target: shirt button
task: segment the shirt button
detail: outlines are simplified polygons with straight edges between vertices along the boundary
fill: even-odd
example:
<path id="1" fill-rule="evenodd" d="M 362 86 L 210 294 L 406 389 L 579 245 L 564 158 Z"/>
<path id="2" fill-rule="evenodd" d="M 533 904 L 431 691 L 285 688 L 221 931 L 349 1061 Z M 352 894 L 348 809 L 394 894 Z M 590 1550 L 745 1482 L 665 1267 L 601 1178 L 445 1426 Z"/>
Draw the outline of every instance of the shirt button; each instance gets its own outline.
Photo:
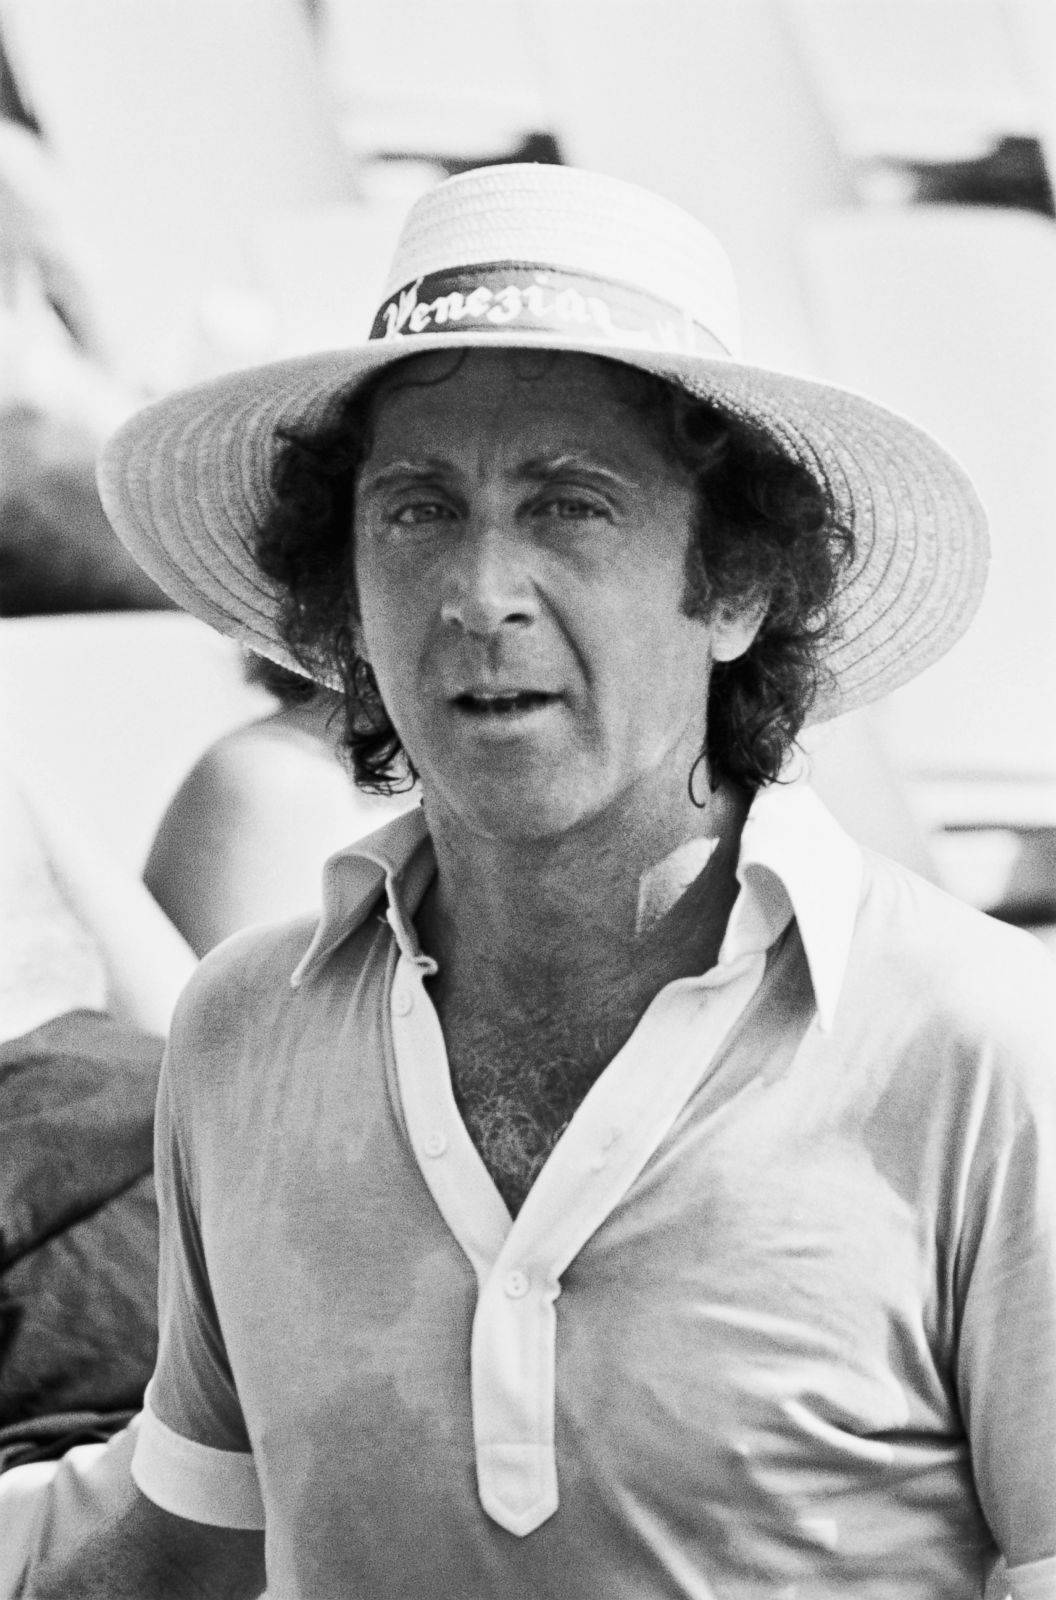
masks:
<path id="1" fill-rule="evenodd" d="M 405 1016 L 411 1012 L 414 1003 L 412 994 L 407 988 L 400 986 L 393 991 L 392 1006 L 396 1015 Z"/>
<path id="2" fill-rule="evenodd" d="M 422 1148 L 426 1156 L 432 1158 L 437 1158 L 443 1155 L 447 1148 L 448 1141 L 444 1133 L 438 1130 L 430 1133 L 423 1139 Z"/>
<path id="3" fill-rule="evenodd" d="M 529 1292 L 530 1284 L 527 1274 L 519 1269 L 515 1269 L 507 1274 L 504 1281 L 504 1289 L 507 1296 L 514 1299 L 522 1298 Z"/>

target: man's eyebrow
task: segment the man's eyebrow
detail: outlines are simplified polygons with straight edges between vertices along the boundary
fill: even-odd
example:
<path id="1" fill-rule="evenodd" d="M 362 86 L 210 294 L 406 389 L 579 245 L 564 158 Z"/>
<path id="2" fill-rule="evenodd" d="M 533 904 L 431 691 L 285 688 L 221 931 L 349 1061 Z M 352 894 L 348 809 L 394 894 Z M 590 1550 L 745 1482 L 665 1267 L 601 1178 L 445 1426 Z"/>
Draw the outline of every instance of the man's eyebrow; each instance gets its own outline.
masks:
<path id="1" fill-rule="evenodd" d="M 631 480 L 612 467 L 607 466 L 591 455 L 570 451 L 531 458 L 520 466 L 518 474 L 534 481 L 545 481 L 571 473 L 603 479 L 618 487 L 626 489 L 631 486 Z"/>
<path id="2" fill-rule="evenodd" d="M 590 454 L 573 451 L 534 456 L 519 465 L 514 475 L 535 482 L 547 482 L 572 473 L 604 480 L 619 488 L 628 489 L 632 481 L 615 468 L 606 465 Z M 457 473 L 451 462 L 438 455 L 409 458 L 396 458 L 383 464 L 375 471 L 366 466 L 359 481 L 373 489 L 382 489 L 396 483 L 431 481 Z"/>
<path id="3" fill-rule="evenodd" d="M 439 475 L 451 472 L 450 464 L 439 457 L 418 457 L 414 458 L 398 458 L 386 463 L 376 471 L 372 471 L 368 465 L 361 473 L 361 483 L 369 483 L 371 487 L 385 487 L 391 483 L 434 479 Z"/>

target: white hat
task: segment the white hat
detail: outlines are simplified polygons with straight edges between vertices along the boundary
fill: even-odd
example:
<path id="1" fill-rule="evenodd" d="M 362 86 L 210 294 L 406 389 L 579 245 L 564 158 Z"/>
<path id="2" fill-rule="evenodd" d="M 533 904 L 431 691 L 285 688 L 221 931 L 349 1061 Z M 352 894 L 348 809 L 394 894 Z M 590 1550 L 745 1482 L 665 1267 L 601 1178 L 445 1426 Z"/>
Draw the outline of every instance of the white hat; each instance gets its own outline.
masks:
<path id="1" fill-rule="evenodd" d="M 299 669 L 278 632 L 279 597 L 254 558 L 254 532 L 268 512 L 276 430 L 324 428 L 357 385 L 395 361 L 440 348 L 545 348 L 597 354 L 649 371 L 761 428 L 825 486 L 855 541 L 855 557 L 840 582 L 821 658 L 830 680 L 810 715 L 815 721 L 878 698 L 937 660 L 964 631 L 981 598 L 988 556 L 985 514 L 965 473 L 943 448 L 916 426 L 857 394 L 740 362 L 736 290 L 730 263 L 712 233 L 679 207 L 622 180 L 561 166 L 511 164 L 473 170 L 439 185 L 416 203 L 407 220 L 369 337 L 345 348 L 253 368 L 172 395 L 133 416 L 106 446 L 99 469 L 102 500 L 118 534 L 149 574 L 182 606 L 266 656 Z"/>

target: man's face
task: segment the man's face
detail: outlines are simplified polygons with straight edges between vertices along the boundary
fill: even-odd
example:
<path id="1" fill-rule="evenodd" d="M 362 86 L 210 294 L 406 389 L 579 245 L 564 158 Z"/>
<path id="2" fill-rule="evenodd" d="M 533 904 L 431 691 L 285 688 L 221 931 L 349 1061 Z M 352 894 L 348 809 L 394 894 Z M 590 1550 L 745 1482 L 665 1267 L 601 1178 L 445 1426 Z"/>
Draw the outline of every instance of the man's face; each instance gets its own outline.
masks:
<path id="1" fill-rule="evenodd" d="M 362 647 L 373 667 L 386 708 L 420 776 L 427 805 L 488 836 L 539 839 L 566 832 L 613 807 L 683 803 L 689 770 L 703 746 L 707 689 L 712 659 L 740 654 L 754 630 L 688 618 L 682 610 L 687 550 L 697 505 L 689 477 L 669 460 L 631 396 L 632 378 L 609 362 L 584 356 L 474 350 L 457 362 L 450 353 L 417 357 L 398 366 L 375 400 L 372 447 L 359 473 L 355 498 L 355 559 Z"/>

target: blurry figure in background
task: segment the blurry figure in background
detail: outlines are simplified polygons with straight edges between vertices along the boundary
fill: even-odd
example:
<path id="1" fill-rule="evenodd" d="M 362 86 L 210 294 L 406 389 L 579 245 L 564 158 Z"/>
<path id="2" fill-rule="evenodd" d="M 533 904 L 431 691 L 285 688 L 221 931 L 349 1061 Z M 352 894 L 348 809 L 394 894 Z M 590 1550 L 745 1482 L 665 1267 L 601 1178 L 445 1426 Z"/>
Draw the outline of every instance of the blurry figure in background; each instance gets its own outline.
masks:
<path id="1" fill-rule="evenodd" d="M 341 696 L 262 657 L 250 653 L 246 676 L 275 694 L 280 708 L 272 715 L 242 725 L 214 743 L 186 776 L 161 819 L 144 871 L 144 881 L 167 916 L 199 957 L 235 931 L 251 924 L 306 912 L 318 904 L 321 868 L 325 858 L 394 814 L 394 802 L 361 794 L 336 756 L 341 732 Z"/>

